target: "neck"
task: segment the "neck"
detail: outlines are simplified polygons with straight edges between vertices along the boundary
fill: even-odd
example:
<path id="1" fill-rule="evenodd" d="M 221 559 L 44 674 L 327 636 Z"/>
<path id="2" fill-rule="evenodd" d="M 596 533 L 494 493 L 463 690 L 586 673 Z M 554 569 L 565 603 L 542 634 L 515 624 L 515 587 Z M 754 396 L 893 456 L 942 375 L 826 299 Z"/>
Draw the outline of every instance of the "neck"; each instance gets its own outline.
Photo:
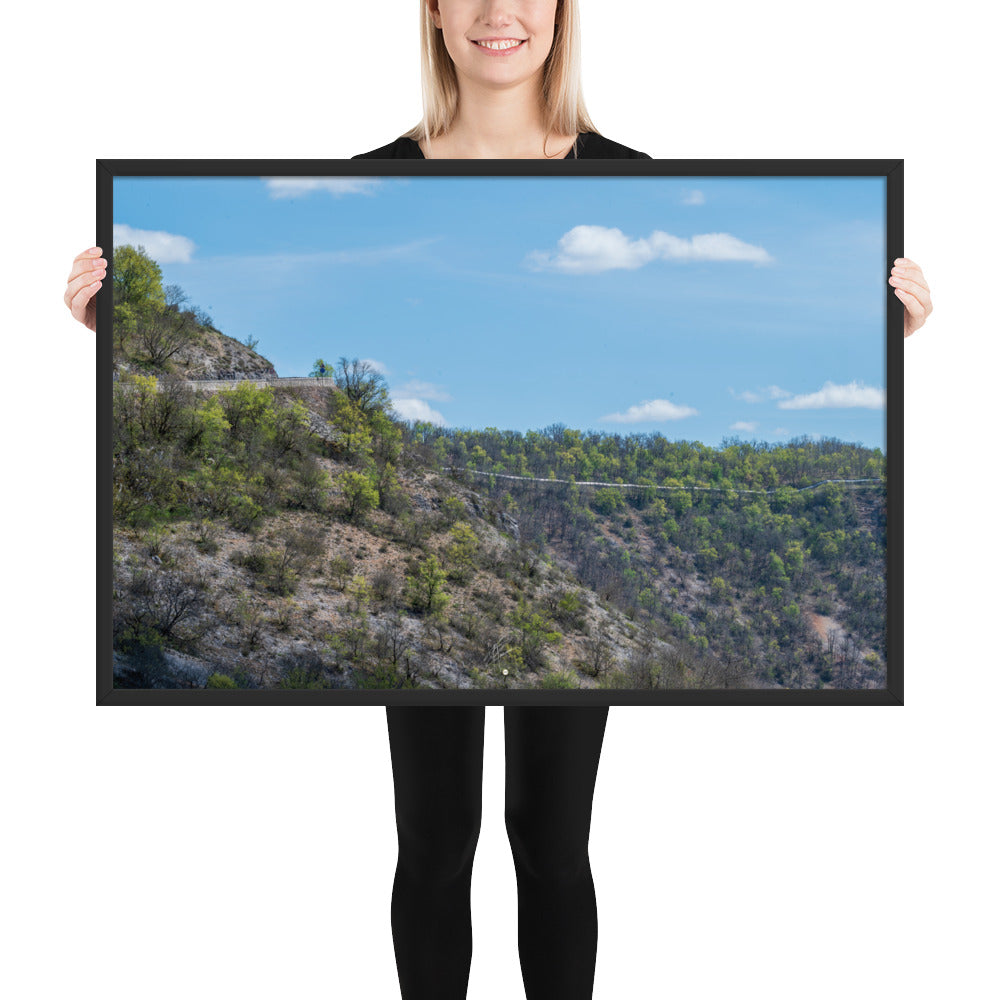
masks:
<path id="1" fill-rule="evenodd" d="M 550 135 L 548 149 L 543 149 L 546 137 L 541 96 L 541 71 L 533 78 L 511 87 L 501 88 L 488 86 L 460 77 L 458 112 L 448 132 L 449 141 L 466 156 L 473 158 L 510 158 L 537 157 L 552 153 L 552 139 Z"/>

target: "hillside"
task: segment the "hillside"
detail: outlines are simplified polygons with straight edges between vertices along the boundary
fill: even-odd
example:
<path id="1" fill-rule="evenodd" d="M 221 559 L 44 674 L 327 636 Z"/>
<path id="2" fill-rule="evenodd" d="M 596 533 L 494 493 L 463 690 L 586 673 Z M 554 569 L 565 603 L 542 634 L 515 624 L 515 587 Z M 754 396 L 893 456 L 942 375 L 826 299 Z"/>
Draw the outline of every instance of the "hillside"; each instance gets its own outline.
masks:
<path id="1" fill-rule="evenodd" d="M 589 435 L 559 426 L 528 433 L 444 429 L 395 421 L 373 372 L 294 390 L 241 384 L 210 395 L 173 380 L 131 379 L 124 368 L 115 390 L 115 683 L 122 686 L 630 688 L 737 687 L 868 687 L 884 685 L 884 488 L 857 490 L 835 485 L 801 492 L 797 487 L 827 479 L 885 475 L 881 454 L 834 441 L 794 443 L 777 448 L 737 443 L 720 450 L 652 435 Z M 255 351 L 245 354 L 207 337 L 169 367 L 189 377 L 240 370 L 257 377 L 271 365 Z M 591 487 L 533 479 L 634 483 L 639 487 Z"/>

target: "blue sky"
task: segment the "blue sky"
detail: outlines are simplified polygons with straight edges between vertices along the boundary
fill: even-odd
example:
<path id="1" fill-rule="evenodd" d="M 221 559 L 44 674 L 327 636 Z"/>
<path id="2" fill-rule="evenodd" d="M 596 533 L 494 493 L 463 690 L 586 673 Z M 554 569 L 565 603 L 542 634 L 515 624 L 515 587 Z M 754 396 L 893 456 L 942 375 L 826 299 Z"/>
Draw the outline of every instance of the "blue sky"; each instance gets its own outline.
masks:
<path id="1" fill-rule="evenodd" d="M 223 332 L 241 341 L 251 335 L 281 376 L 305 375 L 316 359 L 367 358 L 385 374 L 398 416 L 460 427 L 528 430 L 559 423 L 583 430 L 650 433 L 717 446 L 725 438 L 780 442 L 799 435 L 831 436 L 885 450 L 885 316 L 884 179 L 878 178 L 544 177 L 361 177 L 316 178 L 115 178 L 114 185 L 115 244 L 140 243 L 161 266 L 165 284 L 179 284 Z"/>

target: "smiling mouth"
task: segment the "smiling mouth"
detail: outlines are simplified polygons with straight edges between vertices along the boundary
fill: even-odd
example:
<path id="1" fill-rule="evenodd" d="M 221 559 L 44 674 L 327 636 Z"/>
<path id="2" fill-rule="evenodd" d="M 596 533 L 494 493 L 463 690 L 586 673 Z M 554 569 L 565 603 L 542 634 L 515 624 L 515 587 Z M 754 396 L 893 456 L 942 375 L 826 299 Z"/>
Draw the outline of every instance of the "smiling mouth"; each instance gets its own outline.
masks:
<path id="1" fill-rule="evenodd" d="M 505 40 L 501 43 L 495 42 L 491 44 L 485 44 L 479 41 L 471 40 L 473 44 L 480 48 L 493 52 L 503 52 L 515 50 L 523 45 L 527 39 L 521 39 L 519 40 Z"/>

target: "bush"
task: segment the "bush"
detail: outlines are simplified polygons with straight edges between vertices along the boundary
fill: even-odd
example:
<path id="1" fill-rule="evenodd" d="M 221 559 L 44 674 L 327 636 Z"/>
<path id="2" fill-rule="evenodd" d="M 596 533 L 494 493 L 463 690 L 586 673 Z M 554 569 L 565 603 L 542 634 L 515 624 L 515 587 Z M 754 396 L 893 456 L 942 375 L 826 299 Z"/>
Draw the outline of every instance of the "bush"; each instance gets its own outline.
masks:
<path id="1" fill-rule="evenodd" d="M 165 643 L 164 636 L 155 628 L 146 624 L 139 623 L 125 626 L 115 638 L 114 645 L 121 653 L 129 657 L 138 665 L 160 665 L 165 662 L 164 651 Z"/>
<path id="2" fill-rule="evenodd" d="M 354 566 L 354 561 L 352 556 L 348 553 L 340 553 L 332 558 L 329 565 L 329 571 L 338 589 L 343 590 L 346 586 L 348 580 L 352 573 Z"/>
<path id="3" fill-rule="evenodd" d="M 400 582 L 397 574 L 389 565 L 383 565 L 376 570 L 372 578 L 371 585 L 374 596 L 381 602 L 395 601 L 400 591 Z"/>
<path id="4" fill-rule="evenodd" d="M 443 610 L 449 599 L 443 590 L 445 576 L 436 557 L 432 554 L 423 561 L 415 574 L 406 576 L 407 595 L 412 607 L 416 610 L 434 614 Z"/>
<path id="5" fill-rule="evenodd" d="M 252 531 L 260 522 L 264 515 L 262 507 L 249 497 L 242 495 L 237 495 L 230 501 L 227 511 L 230 525 L 236 530 L 246 532 Z"/>
<path id="6" fill-rule="evenodd" d="M 568 671 L 554 671 L 544 675 L 539 688 L 548 690 L 563 689 L 574 689 L 580 686 L 579 679 Z"/>
<path id="7" fill-rule="evenodd" d="M 349 520 L 360 520 L 370 511 L 377 507 L 379 502 L 379 493 L 368 477 L 363 473 L 348 471 L 338 476 L 335 481 L 344 498 L 346 515 Z"/>
<path id="8" fill-rule="evenodd" d="M 218 673 L 214 673 L 207 679 L 206 688 L 217 689 L 237 689 L 239 686 L 233 678 L 225 674 Z"/>

